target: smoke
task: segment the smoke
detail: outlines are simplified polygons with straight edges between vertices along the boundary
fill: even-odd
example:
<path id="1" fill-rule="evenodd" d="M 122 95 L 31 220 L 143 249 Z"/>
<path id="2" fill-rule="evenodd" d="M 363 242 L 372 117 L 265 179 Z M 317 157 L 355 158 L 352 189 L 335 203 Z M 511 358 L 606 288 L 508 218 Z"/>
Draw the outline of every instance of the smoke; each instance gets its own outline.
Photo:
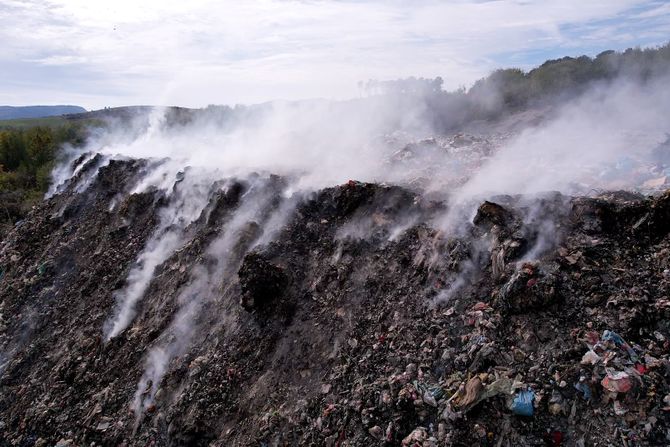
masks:
<path id="1" fill-rule="evenodd" d="M 0 352 L 0 375 L 1 377 L 4 371 L 4 370 L 11 359 L 10 357 L 2 352 Z"/>
<path id="2" fill-rule="evenodd" d="M 448 211 L 429 222 L 441 235 L 471 237 L 472 219 L 480 202 L 500 194 L 525 194 L 536 198 L 545 191 L 558 191 L 564 194 L 595 194 L 601 189 L 644 190 L 644 184 L 669 168 L 657 150 L 670 133 L 670 95 L 665 78 L 641 84 L 626 79 L 595 86 L 576 98 L 544 109 L 506 115 L 494 122 L 477 123 L 477 135 L 436 135 L 426 98 L 411 98 L 389 95 L 342 102 L 317 101 L 277 102 L 252 107 L 201 111 L 182 121 L 170 115 L 170 109 L 154 108 L 149 115 L 138 114 L 132 121 L 111 122 L 106 131 L 93 136 L 84 150 L 104 155 L 95 168 L 82 174 L 83 162 L 73 168 L 71 163 L 77 154 L 68 152 L 68 163 L 54 172 L 54 187 L 46 197 L 61 192 L 69 177 L 76 180 L 75 191 L 84 191 L 94 180 L 98 169 L 114 157 L 148 158 L 152 162 L 131 193 L 161 190 L 168 202 L 158 213 L 158 224 L 126 278 L 125 286 L 115 294 L 116 308 L 103 327 L 107 341 L 124 331 L 136 317 L 138 305 L 150 286 L 157 269 L 188 241 L 188 227 L 204 213 L 217 180 L 229 178 L 254 178 L 241 203 L 192 270 L 188 284 L 177 293 L 177 312 L 144 359 L 145 365 L 132 404 L 138 423 L 145 410 L 151 406 L 172 361 L 186 354 L 211 323 L 203 321 L 208 305 L 224 300 L 245 252 L 272 241 L 308 192 L 353 180 L 404 185 L 429 192 Z M 384 212 L 355 215 L 336 232 L 337 248 L 331 262 L 339 262 L 346 239 L 369 240 L 381 235 L 384 243 L 391 244 L 408 229 L 426 220 L 421 212 L 388 213 L 397 219 L 389 223 Z M 484 267 L 495 258 L 497 271 L 504 268 L 504 256 L 492 234 L 472 241 L 445 288 L 432 300 L 432 306 L 447 303 L 479 277 Z M 531 244 L 522 259 L 540 258 L 560 241 L 557 214 L 528 199 L 522 225 Z M 271 186 L 270 173 L 284 177 L 290 186 L 280 194 Z M 437 241 L 434 246 L 420 249 L 430 267 L 439 257 Z M 217 312 L 217 324 L 233 326 L 233 319 L 224 312 Z M 518 131 L 521 118 L 526 126 Z"/>
<path id="3" fill-rule="evenodd" d="M 665 140 L 670 124 L 666 118 L 670 110 L 670 92 L 664 87 L 669 79 L 663 78 L 643 85 L 627 80 L 597 86 L 582 96 L 557 109 L 556 117 L 541 125 L 527 129 L 493 156 L 458 192 L 459 199 L 485 193 L 530 193 L 554 190 L 568 194 L 587 193 L 594 188 L 611 189 L 625 188 L 634 189 L 641 187 L 641 180 L 652 175 L 655 162 L 653 157 L 654 149 Z"/>
<path id="4" fill-rule="evenodd" d="M 34 307 L 26 307 L 16 317 L 19 321 L 18 325 L 15 329 L 15 333 L 6 342 L 1 348 L 0 355 L 0 377 L 1 377 L 16 355 L 23 350 L 30 340 L 37 327 L 38 318 L 38 314 Z M 0 323 L 2 320 L 2 315 L 0 315 Z"/>
<path id="5" fill-rule="evenodd" d="M 45 195 L 45 199 L 47 199 L 58 193 L 63 191 L 69 179 L 76 176 L 85 164 L 92 159 L 95 155 L 93 152 L 86 154 L 84 159 L 82 160 L 75 166 L 76 159 L 81 156 L 80 152 L 70 146 L 63 146 L 60 163 L 55 166 L 51 173 L 51 184 Z"/>
<path id="6" fill-rule="evenodd" d="M 105 339 L 109 340 L 124 331 L 135 317 L 137 304 L 146 292 L 158 266 L 168 259 L 185 241 L 184 237 L 186 228 L 201 215 L 210 198 L 212 186 L 217 178 L 210 171 L 189 169 L 184 171 L 176 171 L 177 165 L 169 161 L 164 161 L 154 166 L 152 170 L 142 178 L 132 193 L 141 193 L 153 187 L 163 191 L 167 194 L 168 205 L 159 211 L 158 225 L 128 275 L 124 288 L 115 294 L 116 308 L 113 317 L 107 320 L 104 327 Z M 173 188 L 167 188 L 171 183 Z"/>
<path id="7" fill-rule="evenodd" d="M 555 249 L 562 239 L 563 233 L 559 222 L 569 211 L 569 196 L 555 195 L 541 197 L 531 200 L 523 197 L 521 205 L 525 207 L 522 225 L 526 237 L 532 244 L 527 250 L 520 262 L 529 261 L 538 259 L 551 250 Z"/>
<path id="8" fill-rule="evenodd" d="M 667 139 L 670 123 L 666 118 L 670 112 L 670 93 L 665 87 L 669 78 L 665 77 L 642 83 L 623 78 L 607 84 L 598 84 L 579 97 L 555 106 L 550 113 L 538 114 L 539 124 L 525 127 L 520 133 L 513 134 L 487 157 L 482 159 L 482 164 L 467 174 L 467 179 L 462 185 L 447 192 L 449 209 L 446 214 L 435 220 L 434 225 L 450 234 L 465 234 L 477 207 L 482 201 L 501 194 L 523 194 L 529 197 L 553 190 L 566 195 L 596 195 L 602 191 L 623 189 L 651 193 L 656 192 L 646 188 L 645 183 L 652 179 L 664 176 L 670 167 L 658 158 L 658 149 Z M 549 244 L 555 237 L 552 224 L 545 219 L 538 241 Z M 433 179 L 430 189 L 440 191 L 442 178 Z M 549 247 L 537 247 L 538 252 Z"/>
<path id="9" fill-rule="evenodd" d="M 148 158 L 169 158 L 182 165 L 218 168 L 225 177 L 243 177 L 252 172 L 269 172 L 298 179 L 294 187 L 298 190 L 310 190 L 345 182 L 350 179 L 365 181 L 399 180 L 408 175 L 402 166 L 388 164 L 388 148 L 379 137 L 399 128 L 415 135 L 431 134 L 430 126 L 425 125 L 420 118 L 423 108 L 421 101 L 400 100 L 380 97 L 346 102 L 313 101 L 299 102 L 279 102 L 233 110 L 221 116 L 213 111 L 204 111 L 184 124 L 168 123 L 165 110 L 157 109 L 153 111 L 146 127 L 138 131 L 127 131 L 124 126 L 110 125 L 109 132 L 92 139 L 88 148 L 109 155 Z M 397 108 L 404 106 L 401 114 Z"/>
<path id="10" fill-rule="evenodd" d="M 55 195 L 64 192 L 71 181 L 76 181 L 74 188 L 75 192 L 80 193 L 86 190 L 95 179 L 99 169 L 109 163 L 110 158 L 97 156 L 95 152 L 83 152 L 70 146 L 64 146 L 61 158 L 61 162 L 54 167 L 51 174 L 51 183 L 49 188 L 45 194 L 45 199 L 49 199 Z"/>
<path id="11" fill-rule="evenodd" d="M 153 169 L 141 178 L 132 193 L 139 193 L 154 187 L 168 195 L 168 205 L 159 212 L 159 223 L 127 277 L 125 287 L 114 295 L 118 305 L 105 326 L 106 339 L 116 336 L 130 324 L 158 266 L 185 242 L 185 229 L 206 208 L 210 186 L 217 179 L 248 176 L 254 172 L 275 173 L 291 180 L 282 205 L 265 224 L 264 235 L 255 239 L 255 244 L 264 244 L 271 240 L 295 207 L 302 193 L 354 180 L 422 187 L 447 204 L 447 212 L 431 223 L 451 236 L 465 236 L 479 202 L 499 194 L 536 195 L 550 190 L 567 194 L 593 194 L 602 189 L 644 190 L 644 184 L 669 169 L 657 149 L 670 133 L 670 92 L 666 89 L 667 77 L 642 83 L 624 79 L 596 85 L 574 99 L 540 110 L 525 111 L 526 127 L 518 133 L 518 117 L 513 113 L 492 123 L 478 123 L 478 135 L 436 135 L 430 115 L 429 98 L 387 95 L 342 102 L 320 101 L 282 102 L 231 109 L 206 109 L 181 120 L 165 108 L 155 108 L 147 115 L 139 114 L 130 121 L 111 122 L 106 131 L 94 135 L 85 150 L 105 154 L 95 169 L 80 175 L 84 163 L 71 167 L 76 154 L 67 150 L 69 163 L 54 171 L 54 186 L 46 196 L 60 192 L 68 176 L 77 180 L 75 191 L 84 191 L 94 180 L 98 169 L 114 157 L 140 157 L 155 160 Z M 374 214 L 350 222 L 338 231 L 336 238 L 366 239 L 383 227 L 391 242 L 420 219 L 409 213 L 402 221 L 382 222 L 385 216 Z M 186 302 L 173 325 L 181 340 L 190 340 L 187 322 L 200 312 L 201 289 L 213 293 L 209 269 L 201 266 L 181 300 Z M 552 216 L 537 217 L 538 210 L 530 210 L 524 225 L 533 233 L 533 245 L 524 257 L 530 259 L 541 255 L 558 243 L 558 230 Z M 478 274 L 482 254 L 491 248 L 481 247 L 460 267 L 460 272 L 435 301 L 447 301 Z M 212 250 L 230 251 L 231 236 L 248 217 L 241 212 L 239 219 L 229 223 L 222 240 L 212 245 Z M 166 355 L 155 354 L 148 358 L 171 359 L 180 349 L 168 344 L 161 348 Z M 147 379 L 156 382 L 165 370 L 157 364 L 147 368 Z M 178 179 L 186 165 L 192 167 L 183 179 Z M 217 268 L 226 269 L 225 255 Z M 478 98 L 485 106 L 487 98 Z"/>
<path id="12" fill-rule="evenodd" d="M 284 227 L 294 213 L 297 207 L 305 199 L 300 193 L 291 194 L 291 186 L 282 193 L 282 200 L 276 210 L 272 212 L 263 226 L 261 235 L 254 241 L 249 250 L 266 245 L 273 241 Z"/>
<path id="13" fill-rule="evenodd" d="M 481 274 L 482 268 L 486 263 L 485 259 L 492 247 L 491 241 L 488 237 L 484 239 L 475 239 L 471 242 L 469 257 L 459 262 L 456 274 L 452 275 L 451 280 L 447 287 L 439 291 L 429 304 L 432 307 L 443 305 L 448 303 L 460 292 L 468 285 L 474 282 Z"/>
<path id="14" fill-rule="evenodd" d="M 167 330 L 160 336 L 158 344 L 152 348 L 146 358 L 145 371 L 139 382 L 132 407 L 136 414 L 138 423 L 142 412 L 153 404 L 154 398 L 169 364 L 173 359 L 186 353 L 199 329 L 204 329 L 205 324 L 197 321 L 205 306 L 214 301 L 225 299 L 226 291 L 236 273 L 239 263 L 246 252 L 260 240 L 269 240 L 268 233 L 276 232 L 276 222 L 281 221 L 289 206 L 274 206 L 277 196 L 272 179 L 262 178 L 253 179 L 248 189 L 241 198 L 241 202 L 228 222 L 224 224 L 219 236 L 211 242 L 205 253 L 203 262 L 193 269 L 191 280 L 179 294 L 177 301 L 179 308 Z M 219 323 L 226 319 L 225 315 L 218 315 Z"/>
<path id="15" fill-rule="evenodd" d="M 522 112 L 506 112 L 499 119 L 470 126 L 477 135 L 436 135 L 435 114 L 441 113 L 438 100 L 423 96 L 383 95 L 342 102 L 325 101 L 275 102 L 252 107 L 210 108 L 194 112 L 184 118 L 166 108 L 154 108 L 149 115 L 139 115 L 129 122 L 110 123 L 107 130 L 94 136 L 86 149 L 112 156 L 170 159 L 178 165 L 219 169 L 223 177 L 243 177 L 252 172 L 270 172 L 295 179 L 295 189 L 308 191 L 354 180 L 407 185 L 441 193 L 454 210 L 474 198 L 506 193 L 531 193 L 554 190 L 569 194 L 589 194 L 595 189 L 641 189 L 644 182 L 661 174 L 653 150 L 665 140 L 670 127 L 664 118 L 670 110 L 670 94 L 665 88 L 667 77 L 642 83 L 624 79 L 595 85 L 583 94 L 566 102 Z"/>

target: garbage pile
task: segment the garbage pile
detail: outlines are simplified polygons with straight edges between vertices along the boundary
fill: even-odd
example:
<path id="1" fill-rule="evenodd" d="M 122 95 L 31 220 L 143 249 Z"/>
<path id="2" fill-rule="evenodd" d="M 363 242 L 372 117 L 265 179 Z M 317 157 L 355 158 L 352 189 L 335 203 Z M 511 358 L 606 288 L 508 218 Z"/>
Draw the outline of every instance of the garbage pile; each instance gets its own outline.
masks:
<path id="1" fill-rule="evenodd" d="M 419 139 L 400 132 L 385 136 L 381 144 L 391 152 L 385 163 L 392 169 L 398 169 L 414 180 L 408 185 L 413 187 L 451 191 L 463 185 L 483 167 L 490 163 L 508 162 L 507 156 L 519 154 L 519 140 L 523 135 L 522 130 L 504 131 L 487 129 L 486 133 L 476 134 L 462 132 L 446 135 L 436 135 Z M 627 189 L 646 195 L 658 195 L 670 187 L 670 135 L 661 143 L 646 135 L 624 135 L 633 150 L 624 154 L 614 155 L 610 159 L 585 162 L 572 167 L 574 176 L 570 188 L 582 195 L 590 195 L 595 185 L 602 191 Z M 527 160 L 546 175 L 561 177 L 566 168 L 551 161 L 544 163 L 537 160 Z M 524 158 L 531 158 L 529 154 L 524 154 Z M 639 148 L 654 148 L 645 151 Z"/>
<path id="2" fill-rule="evenodd" d="M 89 160 L 96 169 L 82 169 L 61 191 L 31 212 L 0 244 L 0 446 L 165 445 L 477 446 L 658 446 L 670 444 L 670 191 L 655 198 L 620 191 L 589 198 L 551 194 L 533 197 L 499 196 L 477 204 L 466 218 L 465 231 L 450 234 L 432 224 L 449 209 L 446 204 L 401 187 L 352 181 L 306 195 L 287 206 L 282 179 L 262 174 L 213 182 L 200 215 L 181 227 L 183 243 L 155 268 L 128 327 L 107 342 L 102 331 L 143 249 L 165 226 L 159 224 L 178 196 L 169 192 L 187 185 L 194 170 L 179 171 L 167 189 L 150 188 L 137 193 L 138 182 L 149 175 L 155 164 L 142 160 Z"/>
<path id="3" fill-rule="evenodd" d="M 417 177 L 413 185 L 425 187 L 430 180 L 435 181 L 436 177 L 445 183 L 440 185 L 445 188 L 452 188 L 464 184 L 476 170 L 489 160 L 513 135 L 509 133 L 497 133 L 485 135 L 476 135 L 460 132 L 452 135 L 438 135 L 423 139 L 415 140 L 406 135 L 389 135 L 385 140 L 385 144 L 391 148 L 395 148 L 387 161 L 389 165 L 411 171 Z"/>

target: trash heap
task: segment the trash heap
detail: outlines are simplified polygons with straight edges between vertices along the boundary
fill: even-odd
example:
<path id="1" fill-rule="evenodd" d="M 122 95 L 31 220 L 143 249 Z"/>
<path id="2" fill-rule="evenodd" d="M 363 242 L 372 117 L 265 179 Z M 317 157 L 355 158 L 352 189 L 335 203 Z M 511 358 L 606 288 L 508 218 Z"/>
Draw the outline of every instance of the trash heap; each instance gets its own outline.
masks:
<path id="1" fill-rule="evenodd" d="M 58 194 L 41 204 L 0 243 L 0 446 L 166 445 L 483 446 L 669 446 L 670 440 L 670 191 L 653 198 L 627 192 L 612 192 L 596 197 L 567 197 L 556 193 L 530 197 L 500 196 L 474 204 L 458 232 L 450 233 L 434 224 L 450 210 L 446 204 L 401 187 L 352 181 L 303 196 L 280 220 L 267 218 L 282 207 L 283 180 L 260 175 L 214 183 L 204 213 L 184 229 L 183 244 L 157 267 L 128 328 L 106 343 L 102 328 L 116 307 L 114 291 L 119 290 L 173 198 L 160 188 L 132 194 L 138 182 L 147 176 L 152 164 L 142 160 L 112 160 L 105 164 L 92 157 L 87 163 L 98 163 L 98 175 L 86 178 L 86 169 Z M 185 332 L 176 330 L 174 322 L 190 322 L 189 342 L 172 352 L 158 381 L 140 382 L 161 346 L 173 346 Z M 261 179 L 266 200 L 259 214 L 249 213 L 245 200 Z M 182 188 L 194 171 L 177 174 L 171 187 Z M 190 314 L 181 312 L 192 298 L 202 305 Z M 195 277 L 213 291 L 204 301 Z M 138 396 L 152 401 L 144 407 L 133 406 Z M 232 241 L 224 251 L 215 251 L 220 240 Z M 261 239 L 264 227 L 277 231 Z M 226 235 L 232 221 L 237 231 Z"/>
<path id="2" fill-rule="evenodd" d="M 512 153 L 518 150 L 517 138 L 523 137 L 519 128 L 514 131 L 512 127 L 504 131 L 495 131 L 487 128 L 485 133 L 471 133 L 461 132 L 418 139 L 400 132 L 385 136 L 380 143 L 391 154 L 386 161 L 390 169 L 398 169 L 415 180 L 409 185 L 426 189 L 440 189 L 450 191 L 464 184 L 481 168 L 488 163 L 497 163 L 496 156 Z M 649 151 L 632 151 L 623 155 L 613 156 L 611 160 L 575 166 L 581 174 L 575 176 L 571 187 L 583 194 L 590 194 L 595 183 L 602 191 L 626 189 L 638 192 L 645 195 L 659 195 L 670 187 L 670 135 L 661 143 L 641 132 L 639 135 L 629 135 L 631 146 L 654 147 Z M 561 168 L 551 165 L 543 165 L 541 169 L 548 175 L 561 176 Z M 502 162 L 506 161 L 503 155 Z"/>
<path id="3" fill-rule="evenodd" d="M 474 172 L 484 164 L 512 137 L 512 133 L 499 133 L 484 135 L 475 135 L 462 132 L 450 135 L 441 135 L 415 140 L 406 135 L 398 135 L 388 136 L 383 143 L 393 150 L 387 162 L 392 167 L 410 171 L 416 178 L 413 185 L 425 187 L 430 181 L 434 182 L 439 179 L 441 188 L 453 188 L 463 184 L 471 177 Z"/>

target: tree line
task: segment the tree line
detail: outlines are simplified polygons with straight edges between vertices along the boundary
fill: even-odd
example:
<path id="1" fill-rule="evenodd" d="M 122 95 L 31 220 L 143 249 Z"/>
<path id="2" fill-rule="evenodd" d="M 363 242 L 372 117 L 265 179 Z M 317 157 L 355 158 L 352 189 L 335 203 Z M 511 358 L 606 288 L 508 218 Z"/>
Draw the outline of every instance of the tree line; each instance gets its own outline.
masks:
<path id="1" fill-rule="evenodd" d="M 43 126 L 24 128 L 5 127 L 0 129 L 0 239 L 4 231 L 14 222 L 22 217 L 29 211 L 30 207 L 39 201 L 47 190 L 51 180 L 51 173 L 61 147 L 66 144 L 75 146 L 82 145 L 86 137 L 86 128 L 81 123 L 67 123 L 53 127 Z"/>
<path id="2" fill-rule="evenodd" d="M 388 81 L 370 80 L 358 83 L 359 88 L 365 97 L 387 96 L 409 104 L 416 99 L 427 105 L 423 119 L 432 123 L 436 129 L 446 131 L 473 120 L 494 118 L 506 112 L 521 109 L 539 103 L 577 96 L 597 82 L 607 82 L 616 79 L 629 79 L 639 83 L 670 74 L 670 43 L 656 48 L 630 48 L 621 52 L 605 51 L 594 57 L 584 56 L 548 60 L 541 65 L 528 71 L 518 68 L 499 69 L 477 81 L 468 90 L 464 87 L 451 91 L 442 90 L 442 77 L 431 79 L 413 77 Z"/>

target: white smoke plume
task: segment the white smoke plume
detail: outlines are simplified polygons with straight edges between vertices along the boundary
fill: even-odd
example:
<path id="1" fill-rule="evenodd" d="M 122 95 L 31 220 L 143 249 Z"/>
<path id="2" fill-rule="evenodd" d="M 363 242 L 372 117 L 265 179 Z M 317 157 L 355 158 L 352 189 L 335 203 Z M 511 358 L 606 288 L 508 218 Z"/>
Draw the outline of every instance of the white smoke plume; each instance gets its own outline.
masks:
<path id="1" fill-rule="evenodd" d="M 17 316 L 20 320 L 19 326 L 17 332 L 8 340 L 4 346 L 0 346 L 0 378 L 7 367 L 12 361 L 17 353 L 21 352 L 29 342 L 37 326 L 38 314 L 36 310 L 32 307 L 28 307 L 22 311 L 22 313 Z M 1 322 L 1 314 L 0 317 Z"/>
<path id="2" fill-rule="evenodd" d="M 204 256 L 205 261 L 194 268 L 190 282 L 180 293 L 177 299 L 179 308 L 169 327 L 159 339 L 158 344 L 152 348 L 146 358 L 145 371 L 139 382 L 132 407 L 136 414 L 138 422 L 141 415 L 152 403 L 170 363 L 174 358 L 183 355 L 189 348 L 200 326 L 196 321 L 207 303 L 221 298 L 236 271 L 236 267 L 243 255 L 255 242 L 263 238 L 263 234 L 255 235 L 248 234 L 248 225 L 253 222 L 273 232 L 275 227 L 267 225 L 268 219 L 272 220 L 274 216 L 267 216 L 273 197 L 273 192 L 266 184 L 266 180 L 261 178 L 253 181 L 248 191 L 242 196 L 240 204 L 229 221 L 222 228 L 219 236 L 211 242 Z M 280 204 L 278 214 L 286 214 Z"/>
<path id="3" fill-rule="evenodd" d="M 136 313 L 136 307 L 148 288 L 157 267 L 169 258 L 184 242 L 184 233 L 188 225 L 200 216 L 208 202 L 212 186 L 216 178 L 210 171 L 189 169 L 185 172 L 177 171 L 178 166 L 169 161 L 164 161 L 153 168 L 139 183 L 133 192 L 140 193 L 152 188 L 164 190 L 167 196 L 168 205 L 160 210 L 158 219 L 159 223 L 128 275 L 124 288 L 115 294 L 117 305 L 113 316 L 105 323 L 104 330 L 106 340 L 113 338 L 125 330 L 132 321 Z"/>
<path id="4" fill-rule="evenodd" d="M 560 191 L 567 194 L 586 193 L 594 189 L 639 189 L 643 180 L 659 173 L 653 171 L 656 166 L 652 151 L 667 138 L 670 127 L 667 117 L 670 112 L 670 93 L 666 87 L 668 79 L 664 78 L 642 85 L 624 80 L 609 85 L 597 87 L 559 108 L 554 117 L 539 125 L 525 130 L 488 160 L 457 193 L 457 201 L 481 194 L 530 193 L 548 191 Z"/>
<path id="5" fill-rule="evenodd" d="M 186 125 L 168 126 L 164 119 L 152 118 L 148 127 L 138 135 L 119 129 L 120 138 L 113 137 L 115 130 L 92 140 L 89 146 L 93 150 L 114 156 L 119 155 L 148 158 L 170 158 L 184 165 L 214 167 L 220 169 L 225 177 L 242 176 L 255 171 L 264 171 L 297 178 L 296 189 L 311 189 L 339 184 L 351 179 L 383 181 L 388 175 L 401 177 L 405 175 L 401 167 L 395 168 L 386 162 L 389 154 L 379 138 L 391 128 L 391 122 L 397 120 L 387 109 L 388 103 L 377 99 L 366 102 L 360 101 L 337 103 L 324 101 L 289 103 L 279 102 L 250 108 L 244 111 L 230 112 L 230 116 L 219 119 L 215 116 L 204 116 Z M 429 126 L 422 125 L 414 116 L 420 113 L 415 104 L 408 108 L 401 124 L 419 135 L 430 133 Z M 162 113 L 158 109 L 153 115 Z"/>
<path id="6" fill-rule="evenodd" d="M 559 106 L 541 108 L 518 114 L 526 117 L 526 128 L 519 133 L 519 118 L 512 112 L 495 122 L 477 124 L 474 138 L 452 139 L 436 135 L 425 98 L 401 98 L 391 95 L 339 102 L 325 101 L 277 102 L 218 113 L 203 110 L 184 123 L 170 124 L 166 116 L 168 109 L 155 108 L 149 117 L 137 118 L 135 127 L 110 125 L 109 131 L 93 137 L 87 149 L 113 156 L 168 158 L 183 166 L 218 168 L 224 177 L 243 176 L 251 172 L 263 171 L 296 178 L 296 190 L 309 190 L 343 183 L 351 179 L 419 186 L 441 194 L 450 201 L 452 211 L 472 198 L 505 193 L 528 193 L 551 190 L 583 194 L 598 188 L 640 188 L 644 181 L 661 174 L 653 171 L 652 149 L 665 139 L 670 127 L 664 118 L 670 111 L 670 95 L 664 87 L 666 78 L 643 84 L 625 80 L 595 86 L 579 97 Z M 488 135 L 492 146 L 485 144 Z"/>
<path id="7" fill-rule="evenodd" d="M 654 152 L 667 138 L 670 131 L 670 122 L 665 118 L 670 112 L 670 93 L 662 86 L 667 84 L 668 78 L 662 78 L 643 84 L 626 80 L 596 86 L 579 97 L 557 107 L 543 118 L 540 124 L 528 127 L 510 138 L 468 175 L 468 180 L 461 186 L 444 193 L 448 196 L 449 211 L 433 223 L 448 234 L 464 234 L 481 201 L 503 194 L 523 194 L 529 196 L 551 191 L 560 192 L 566 195 L 595 195 L 604 190 L 624 189 L 650 193 L 645 187 L 645 181 L 668 174 L 670 166 L 660 164 Z M 539 238 L 546 241 L 555 239 L 554 235 L 546 233 Z M 439 178 L 433 181 L 432 189 L 439 190 Z M 545 225 L 545 231 L 551 232 L 551 225 Z"/>
<path id="8" fill-rule="evenodd" d="M 108 166 L 112 158 L 107 155 L 103 155 L 102 160 L 96 164 L 95 168 L 86 173 L 77 183 L 74 188 L 75 193 L 81 193 L 87 190 L 89 186 L 91 186 L 97 177 L 99 173 L 101 168 Z M 75 171 L 79 171 L 76 168 Z"/>
<path id="9" fill-rule="evenodd" d="M 490 239 L 484 239 L 482 240 L 473 240 L 470 249 L 469 257 L 463 260 L 459 263 L 457 273 L 451 276 L 449 284 L 436 295 L 430 302 L 431 307 L 448 304 L 465 287 L 475 281 L 481 273 L 481 268 L 484 258 L 492 248 Z"/>
<path id="10" fill-rule="evenodd" d="M 81 170 L 96 154 L 92 152 L 82 155 L 81 152 L 69 146 L 64 146 L 62 152 L 62 159 L 60 163 L 55 166 L 51 174 L 51 184 L 45 195 L 45 199 L 47 199 L 58 193 L 62 192 L 69 180 L 78 174 Z M 84 157 L 76 166 L 73 166 L 80 155 Z"/>

